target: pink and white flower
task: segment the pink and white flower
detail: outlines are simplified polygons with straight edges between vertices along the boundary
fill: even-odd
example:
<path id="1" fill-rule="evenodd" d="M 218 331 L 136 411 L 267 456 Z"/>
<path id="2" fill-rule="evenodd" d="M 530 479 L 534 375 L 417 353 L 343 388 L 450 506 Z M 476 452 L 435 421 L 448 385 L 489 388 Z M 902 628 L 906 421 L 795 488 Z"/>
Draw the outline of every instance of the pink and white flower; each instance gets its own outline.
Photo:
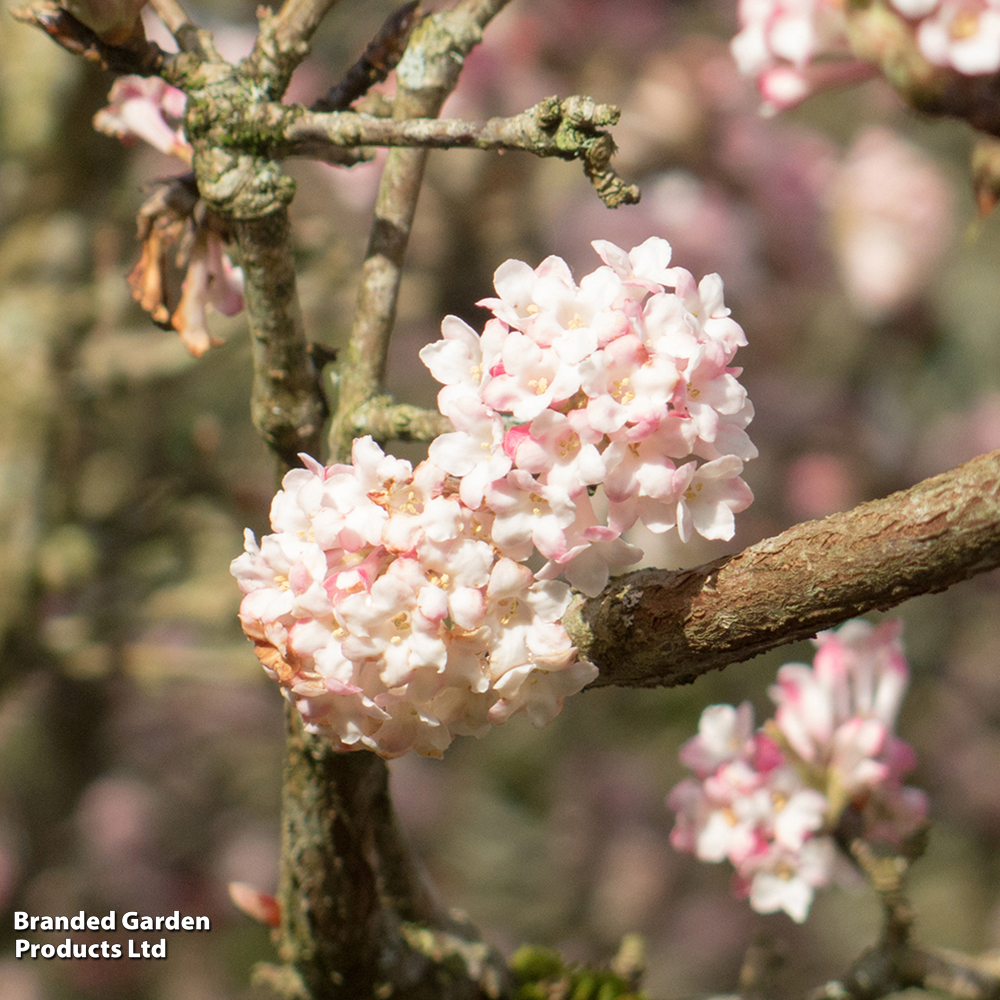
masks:
<path id="1" fill-rule="evenodd" d="M 224 247 L 229 232 L 226 222 L 208 210 L 199 198 L 192 174 L 160 182 L 139 213 L 139 235 L 143 245 L 141 258 L 128 278 L 135 298 L 157 323 L 176 329 L 188 351 L 198 357 L 222 341 L 209 332 L 207 312 L 209 307 L 229 317 L 243 310 L 243 270 L 233 265 Z M 116 79 L 109 94 L 110 104 L 96 113 L 93 127 L 128 144 L 139 138 L 167 155 L 176 156 L 190 167 L 193 151 L 181 127 L 187 96 L 157 77 L 130 76 Z M 166 274 L 174 267 L 184 268 L 179 301 L 167 303 L 171 283 Z"/>
<path id="2" fill-rule="evenodd" d="M 1000 67 L 1000 6 L 993 0 L 946 0 L 933 8 L 921 21 L 917 30 L 917 41 L 921 52 L 932 63 L 939 66 L 948 66 L 965 75 L 977 75 L 995 73 Z"/>
<path id="3" fill-rule="evenodd" d="M 462 480 L 462 500 L 472 507 L 482 500 L 494 514 L 494 542 L 520 559 L 534 546 L 549 560 L 542 572 L 545 579 L 560 573 L 587 592 L 642 553 L 618 538 L 638 520 L 661 533 L 677 527 L 686 541 L 697 531 L 712 538 L 732 538 L 734 513 L 747 505 L 752 495 L 739 476 L 741 464 L 757 454 L 745 431 L 754 413 L 731 360 L 747 338 L 724 304 L 721 278 L 711 274 L 697 283 L 689 271 L 671 265 L 671 247 L 655 236 L 628 252 L 604 240 L 593 243 L 604 264 L 577 283 L 563 260 L 551 256 L 534 269 L 521 261 L 508 261 L 495 272 L 496 297 L 481 300 L 493 313 L 480 338 L 464 322 L 449 316 L 442 325 L 443 340 L 420 354 L 440 382 L 439 405 L 457 427 L 431 446 L 431 458 Z M 604 525 L 582 510 L 584 492 L 606 492 L 610 513 Z M 563 491 L 554 509 L 546 489 Z M 502 425 L 504 459 L 494 449 Z M 679 474 L 676 463 L 693 458 Z"/>
<path id="4" fill-rule="evenodd" d="M 751 706 L 712 705 L 702 713 L 698 734 L 681 747 L 680 757 L 697 775 L 678 784 L 667 799 L 678 818 L 670 838 L 674 846 L 712 863 L 727 860 L 736 868 L 736 889 L 760 913 L 783 911 L 800 923 L 805 919 L 816 889 L 844 878 L 833 835 L 848 812 L 850 830 L 869 840 L 896 844 L 926 822 L 927 802 L 923 791 L 902 786 L 902 777 L 915 763 L 911 748 L 892 733 L 909 674 L 899 639 L 899 623 L 887 622 L 877 628 L 859 620 L 819 635 L 814 665 L 788 664 L 781 668 L 770 696 L 779 704 L 775 720 L 754 732 Z"/>
<path id="5" fill-rule="evenodd" d="M 355 441 L 352 464 L 326 468 L 304 457 L 305 468 L 289 471 L 272 506 L 272 533 L 258 543 L 248 531 L 245 552 L 231 567 L 244 593 L 240 618 L 263 666 L 305 718 L 307 729 L 328 735 L 340 750 L 367 748 L 389 758 L 410 750 L 438 757 L 457 734 L 482 733 L 520 711 L 540 724 L 557 714 L 565 697 L 595 679 L 596 668 L 581 660 L 560 622 L 571 595 L 565 583 L 537 582 L 529 569 L 505 556 L 490 539 L 489 514 L 467 506 L 444 471 L 428 461 L 415 468 L 386 454 L 369 438 Z"/>
<path id="6" fill-rule="evenodd" d="M 564 260 L 551 256 L 536 268 L 509 260 L 494 275 L 498 296 L 481 302 L 494 312 L 481 335 L 455 316 L 443 320 L 441 341 L 421 350 L 421 358 L 442 385 L 437 402 L 455 428 L 431 443 L 428 460 L 416 467 L 387 455 L 369 437 L 355 441 L 350 464 L 325 467 L 303 455 L 304 468 L 288 472 L 270 513 L 273 532 L 258 545 L 251 534 L 232 569 L 245 593 L 240 617 L 264 667 L 304 715 L 308 729 L 328 734 L 342 751 L 365 747 L 389 757 L 409 750 L 438 756 L 456 734 L 481 734 L 521 711 L 541 725 L 560 711 L 564 698 L 595 679 L 596 668 L 580 659 L 561 622 L 572 595 L 568 582 L 591 597 L 606 587 L 611 573 L 633 565 L 643 554 L 620 535 L 640 517 L 653 529 L 728 539 L 734 532 L 733 515 L 752 499 L 739 474 L 753 450 L 743 430 L 753 412 L 729 362 L 746 337 L 725 308 L 717 275 L 696 283 L 689 272 L 672 266 L 667 241 L 653 238 L 627 252 L 605 241 L 594 245 L 604 263 L 577 284 Z M 599 519 L 594 498 L 604 486 L 610 504 L 609 522 Z M 547 561 L 537 574 L 524 563 L 537 555 Z"/>
<path id="7" fill-rule="evenodd" d="M 909 44 L 929 63 L 968 76 L 983 76 L 1000 71 L 1000 3 L 996 0 L 890 0 L 886 5 L 874 5 L 880 19 L 865 25 L 865 48 L 859 47 L 860 59 L 853 54 L 850 21 L 854 12 L 866 17 L 873 8 L 865 4 L 855 10 L 837 0 L 740 0 L 738 8 L 740 30 L 730 43 L 731 52 L 742 74 L 755 77 L 764 102 L 761 111 L 767 115 L 794 106 L 815 91 L 861 82 L 879 72 L 879 68 L 864 59 L 876 59 L 871 47 L 899 53 Z"/>

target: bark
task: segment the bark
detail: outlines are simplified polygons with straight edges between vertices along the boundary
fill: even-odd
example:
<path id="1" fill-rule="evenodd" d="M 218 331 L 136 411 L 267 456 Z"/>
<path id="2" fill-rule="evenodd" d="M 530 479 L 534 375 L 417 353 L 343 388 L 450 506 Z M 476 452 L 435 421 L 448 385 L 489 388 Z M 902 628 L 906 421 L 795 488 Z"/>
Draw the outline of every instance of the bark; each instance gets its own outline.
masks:
<path id="1" fill-rule="evenodd" d="M 316 369 L 308 350 L 297 297 L 295 268 L 290 246 L 287 210 L 281 208 L 259 219 L 236 219 L 232 223 L 239 247 L 246 288 L 247 311 L 253 347 L 254 371 L 251 411 L 255 426 L 287 467 L 298 465 L 297 453 L 319 454 L 326 411 Z"/>
<path id="2" fill-rule="evenodd" d="M 304 732 L 297 711 L 287 709 L 287 753 L 283 787 L 282 834 L 282 929 L 279 953 L 284 967 L 261 966 L 256 977 L 286 997 L 310 1000 L 391 996 L 423 1000 L 493 1000 L 507 992 L 507 975 L 502 958 L 480 941 L 474 927 L 451 916 L 438 902 L 398 828 L 390 800 L 385 762 L 371 753 L 336 753 L 328 741 Z"/>
<path id="3" fill-rule="evenodd" d="M 920 594 L 935 592 L 1000 565 L 1000 451 L 994 451 L 893 495 L 820 520 L 802 523 L 733 555 L 687 571 L 641 570 L 612 580 L 601 595 L 591 599 L 577 598 L 564 623 L 584 657 L 595 663 L 602 673 L 592 686 L 654 687 L 689 683 L 706 672 L 740 662 L 872 610 L 885 610 Z"/>

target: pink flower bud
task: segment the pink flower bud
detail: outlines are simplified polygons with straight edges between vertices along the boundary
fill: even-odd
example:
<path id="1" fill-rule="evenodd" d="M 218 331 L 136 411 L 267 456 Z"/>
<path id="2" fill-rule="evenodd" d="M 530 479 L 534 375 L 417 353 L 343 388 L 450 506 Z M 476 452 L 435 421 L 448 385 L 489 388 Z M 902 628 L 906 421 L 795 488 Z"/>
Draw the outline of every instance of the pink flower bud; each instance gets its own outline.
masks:
<path id="1" fill-rule="evenodd" d="M 275 897 L 260 891 L 247 883 L 241 882 L 231 882 L 228 886 L 230 899 L 239 910 L 248 916 L 269 927 L 274 928 L 279 927 L 281 918 L 280 907 Z"/>

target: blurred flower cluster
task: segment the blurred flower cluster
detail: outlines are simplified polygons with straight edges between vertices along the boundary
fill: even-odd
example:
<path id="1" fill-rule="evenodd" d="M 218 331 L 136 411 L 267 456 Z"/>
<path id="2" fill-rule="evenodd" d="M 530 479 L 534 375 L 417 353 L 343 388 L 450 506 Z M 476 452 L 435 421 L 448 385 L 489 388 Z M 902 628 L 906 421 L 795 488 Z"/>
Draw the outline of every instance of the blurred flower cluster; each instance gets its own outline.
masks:
<path id="1" fill-rule="evenodd" d="M 605 264 L 576 285 L 564 260 L 550 257 L 536 269 L 510 260 L 495 273 L 497 298 L 482 300 L 494 312 L 481 337 L 456 317 L 445 318 L 442 340 L 421 350 L 421 357 L 441 383 L 439 407 L 458 429 L 433 441 L 428 459 L 416 467 L 387 455 L 368 437 L 355 441 L 351 465 L 322 466 L 305 456 L 306 468 L 289 472 L 271 508 L 272 533 L 258 545 L 251 531 L 232 569 L 245 595 L 239 615 L 262 663 L 314 730 L 329 734 L 343 750 L 366 747 L 390 758 L 411 750 L 438 757 L 457 734 L 481 735 L 520 711 L 541 726 L 558 714 L 564 698 L 595 678 L 596 668 L 580 659 L 561 623 L 572 593 L 559 574 L 589 595 L 601 592 L 612 569 L 637 561 L 642 552 L 619 537 L 639 519 L 655 530 L 730 539 L 736 513 L 753 498 L 738 474 L 755 451 L 744 430 L 753 410 L 729 363 L 745 336 L 723 305 L 721 280 L 713 274 L 696 285 L 689 272 L 671 267 L 667 241 L 654 238 L 627 253 L 609 242 L 595 244 Z M 600 482 L 608 495 L 609 523 L 599 524 L 590 492 Z M 536 574 L 525 564 L 536 551 L 548 561 Z"/>
<path id="2" fill-rule="evenodd" d="M 767 108 L 772 111 L 792 106 L 819 88 L 865 78 L 876 70 L 852 54 L 849 10 L 836 0 L 740 0 L 738 13 L 741 30 L 732 41 L 732 52 L 743 73 L 756 77 Z M 873 31 L 885 36 L 879 41 L 869 37 L 864 44 L 892 44 L 900 70 L 905 73 L 903 51 L 909 47 L 931 66 L 946 68 L 971 76 L 993 73 L 1000 69 L 1000 5 L 994 0 L 888 0 L 858 6 L 872 15 L 865 32 L 870 35 Z"/>
<path id="3" fill-rule="evenodd" d="M 783 665 L 769 694 L 777 705 L 776 717 L 754 732 L 753 706 L 712 705 L 703 712 L 697 735 L 682 746 L 681 759 L 698 777 L 685 779 L 672 790 L 667 803 L 678 815 L 670 838 L 675 847 L 710 862 L 730 861 L 736 869 L 735 888 L 760 913 L 783 911 L 800 923 L 806 918 L 816 890 L 833 882 L 854 880 L 855 875 L 838 846 L 855 838 L 896 845 L 916 831 L 926 820 L 927 802 L 923 791 L 902 785 L 902 778 L 916 764 L 912 749 L 893 732 L 909 677 L 899 635 L 900 623 L 891 621 L 876 627 L 854 619 L 837 630 L 819 633 L 813 666 L 795 663 Z"/>

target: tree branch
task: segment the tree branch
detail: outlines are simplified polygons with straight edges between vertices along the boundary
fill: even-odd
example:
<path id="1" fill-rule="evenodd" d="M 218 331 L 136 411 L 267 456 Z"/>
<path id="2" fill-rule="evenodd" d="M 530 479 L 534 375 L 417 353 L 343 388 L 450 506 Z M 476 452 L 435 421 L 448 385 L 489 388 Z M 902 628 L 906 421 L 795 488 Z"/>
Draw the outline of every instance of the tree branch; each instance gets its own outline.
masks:
<path id="1" fill-rule="evenodd" d="M 310 50 L 309 42 L 322 20 L 339 0 L 286 0 L 277 14 L 272 14 L 268 8 L 259 8 L 258 15 L 260 29 L 254 49 L 248 60 L 251 73 L 258 78 L 272 99 L 277 100 L 284 94 L 295 68 L 306 58 Z"/>
<path id="2" fill-rule="evenodd" d="M 70 53 L 96 63 L 105 69 L 118 73 L 132 73 L 147 76 L 159 73 L 165 60 L 171 59 L 156 44 L 147 42 L 137 47 L 118 46 L 104 42 L 95 32 L 51 0 L 37 0 L 25 8 L 11 11 L 11 15 L 19 21 L 40 28 L 55 42 Z"/>
<path id="3" fill-rule="evenodd" d="M 473 927 L 451 917 L 437 901 L 400 832 L 390 803 L 386 762 L 370 753 L 345 754 L 334 751 L 329 741 L 305 733 L 297 710 L 287 707 L 288 752 L 283 780 L 281 905 L 282 931 L 279 953 L 285 967 L 262 967 L 255 976 L 291 1000 L 335 1000 L 387 996 L 417 1000 L 495 1000 L 507 991 L 507 976 L 501 956 L 481 943 Z"/>
<path id="4" fill-rule="evenodd" d="M 617 107 L 598 103 L 587 97 L 574 96 L 561 100 L 551 96 L 519 115 L 480 122 L 423 118 L 387 119 L 347 112 L 322 113 L 285 111 L 286 121 L 283 131 L 287 144 L 274 150 L 276 156 L 301 155 L 323 158 L 324 150 L 363 146 L 417 146 L 425 148 L 474 148 L 482 150 L 523 150 L 542 157 L 578 158 L 583 162 L 588 175 L 609 207 L 636 203 L 639 199 L 638 187 L 624 183 L 610 167 L 610 159 L 616 148 L 612 138 L 604 129 L 617 123 L 620 113 Z"/>
<path id="5" fill-rule="evenodd" d="M 563 622 L 581 653 L 602 671 L 593 686 L 654 687 L 689 683 L 701 675 L 796 640 L 870 610 L 884 610 L 917 595 L 938 591 L 1000 565 L 1000 451 L 995 451 L 899 493 L 817 521 L 805 522 L 732 556 L 686 571 L 642 570 L 614 579 L 598 598 L 577 598 Z"/>
<path id="6" fill-rule="evenodd" d="M 851 48 L 858 58 L 878 66 L 888 81 L 913 108 L 925 114 L 962 118 L 975 128 L 1000 137 L 1000 77 L 995 73 L 965 74 L 951 68 L 932 64 L 921 51 L 912 22 L 890 6 L 865 0 L 845 8 L 847 33 Z"/>
<path id="7" fill-rule="evenodd" d="M 370 435 L 380 443 L 396 440 L 430 442 L 442 434 L 452 432 L 454 427 L 450 420 L 438 411 L 405 404 L 395 404 L 390 397 L 378 397 L 373 398 L 354 412 L 353 430 L 354 436 Z"/>
<path id="8" fill-rule="evenodd" d="M 958 952 L 918 946 L 910 939 L 914 916 L 907 897 L 906 884 L 911 865 L 924 853 L 929 828 L 923 827 L 897 847 L 881 851 L 861 839 L 851 844 L 851 853 L 883 901 L 884 924 L 881 942 L 864 952 L 842 978 L 827 983 L 810 995 L 810 1000 L 873 1000 L 912 988 L 941 991 L 964 1000 L 1000 1000 L 1000 963 L 995 955 L 973 956 Z"/>
<path id="9" fill-rule="evenodd" d="M 339 375 L 340 397 L 330 431 L 330 453 L 335 461 L 348 456 L 355 433 L 355 413 L 377 395 L 384 375 L 390 334 L 394 325 L 402 268 L 428 153 L 427 149 L 391 149 L 382 175 L 370 239 L 363 268 L 352 335 Z M 393 121 L 397 124 L 411 118 L 435 118 L 457 82 L 465 56 L 481 40 L 483 27 L 508 0 L 477 1 L 425 19 L 413 32 L 397 71 L 399 87 L 394 103 Z"/>
<path id="10" fill-rule="evenodd" d="M 290 467 L 298 464 L 298 452 L 320 455 L 323 426 L 326 410 L 316 368 L 307 348 L 296 290 L 295 271 L 289 240 L 288 213 L 283 207 L 261 218 L 233 219 L 231 225 L 239 248 L 245 283 L 245 291 L 254 365 L 251 413 L 254 424 L 285 465 Z"/>
<path id="11" fill-rule="evenodd" d="M 187 13 L 176 0 L 150 0 L 150 5 L 175 39 L 181 52 L 191 53 L 200 58 L 220 62 L 220 57 L 214 43 L 214 38 L 211 32 L 197 27 L 190 19 Z"/>
<path id="12" fill-rule="evenodd" d="M 411 0 L 406 5 L 392 13 L 384 23 L 361 57 L 352 65 L 339 83 L 329 90 L 325 96 L 313 103 L 312 111 L 325 112 L 345 110 L 356 100 L 363 96 L 374 84 L 385 80 L 402 56 L 411 33 L 421 16 L 418 0 Z"/>

